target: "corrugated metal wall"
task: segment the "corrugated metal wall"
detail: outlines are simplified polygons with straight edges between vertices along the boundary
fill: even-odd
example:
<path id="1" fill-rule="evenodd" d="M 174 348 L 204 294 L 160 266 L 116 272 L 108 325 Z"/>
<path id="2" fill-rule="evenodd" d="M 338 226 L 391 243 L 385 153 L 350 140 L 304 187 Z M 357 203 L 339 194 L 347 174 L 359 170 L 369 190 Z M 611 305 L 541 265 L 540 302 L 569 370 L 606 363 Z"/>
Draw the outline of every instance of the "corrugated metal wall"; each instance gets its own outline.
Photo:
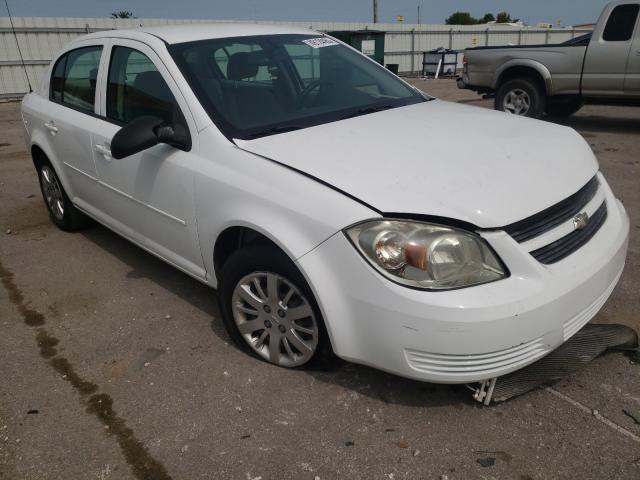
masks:
<path id="1" fill-rule="evenodd" d="M 544 30 L 503 26 L 481 27 L 477 26 L 417 25 L 406 24 L 319 22 L 268 22 L 297 26 L 321 31 L 370 29 L 386 31 L 385 63 L 399 64 L 399 72 L 404 73 L 419 72 L 422 67 L 422 52 L 440 47 L 462 50 L 467 47 L 489 45 L 560 43 L 588 31 L 557 29 Z M 229 21 L 210 20 L 156 19 L 63 18 L 44 17 L 17 17 L 13 19 L 19 45 L 27 67 L 27 72 L 33 85 L 39 84 L 46 67 L 55 54 L 67 43 L 85 33 L 103 29 L 132 28 L 144 25 L 191 23 L 221 23 Z M 24 72 L 19 59 L 18 50 L 8 17 L 0 17 L 0 98 L 18 98 L 28 90 Z"/>

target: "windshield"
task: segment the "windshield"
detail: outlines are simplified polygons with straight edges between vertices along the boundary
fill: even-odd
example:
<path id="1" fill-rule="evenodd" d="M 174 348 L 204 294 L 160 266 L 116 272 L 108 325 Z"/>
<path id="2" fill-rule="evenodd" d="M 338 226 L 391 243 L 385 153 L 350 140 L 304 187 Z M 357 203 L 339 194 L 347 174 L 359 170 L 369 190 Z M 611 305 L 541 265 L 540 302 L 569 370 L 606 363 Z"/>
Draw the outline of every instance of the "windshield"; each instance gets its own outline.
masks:
<path id="1" fill-rule="evenodd" d="M 215 124 L 230 138 L 249 139 L 270 135 L 425 101 L 424 97 L 386 70 L 360 54 L 328 37 L 315 35 L 269 35 L 214 39 L 178 44 L 169 47 L 171 54 L 195 93 Z"/>

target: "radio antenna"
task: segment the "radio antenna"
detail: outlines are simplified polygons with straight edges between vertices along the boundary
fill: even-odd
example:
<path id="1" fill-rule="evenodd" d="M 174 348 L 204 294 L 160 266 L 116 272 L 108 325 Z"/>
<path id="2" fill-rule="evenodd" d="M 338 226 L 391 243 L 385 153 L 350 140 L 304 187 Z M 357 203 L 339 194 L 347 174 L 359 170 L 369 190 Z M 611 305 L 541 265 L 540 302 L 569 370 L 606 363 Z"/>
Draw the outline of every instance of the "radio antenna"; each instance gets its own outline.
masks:
<path id="1" fill-rule="evenodd" d="M 12 17 L 8 3 L 8 0 L 4 0 L 4 1 L 9 18 L 11 27 L 16 43 L 19 55 L 24 72 L 26 78 L 30 93 L 33 92 L 26 66 L 21 50 Z"/>

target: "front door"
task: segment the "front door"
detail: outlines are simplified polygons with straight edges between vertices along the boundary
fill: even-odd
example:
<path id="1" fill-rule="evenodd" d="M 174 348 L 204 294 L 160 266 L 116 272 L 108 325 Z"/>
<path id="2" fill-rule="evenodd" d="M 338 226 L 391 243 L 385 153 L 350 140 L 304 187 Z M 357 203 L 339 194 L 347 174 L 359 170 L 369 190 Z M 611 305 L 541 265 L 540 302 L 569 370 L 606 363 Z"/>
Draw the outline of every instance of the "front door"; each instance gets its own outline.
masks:
<path id="1" fill-rule="evenodd" d="M 636 26 L 628 59 L 624 88 L 625 96 L 636 97 L 640 97 L 640 22 L 636 20 Z"/>
<path id="2" fill-rule="evenodd" d="M 144 151 L 119 160 L 114 159 L 110 153 L 110 143 L 116 132 L 124 125 L 141 116 L 156 116 L 171 124 L 182 122 L 194 141 L 196 131 L 185 102 L 158 56 L 148 46 L 134 41 L 113 39 L 108 69 L 99 81 L 105 96 L 100 109 L 100 115 L 91 138 L 102 199 L 99 204 L 102 213 L 113 228 L 187 272 L 199 278 L 205 277 L 196 229 L 192 172 L 190 168 L 190 154 L 166 144 L 159 144 Z"/>
<path id="3" fill-rule="evenodd" d="M 584 95 L 597 97 L 622 96 L 624 91 L 625 76 L 627 69 L 627 63 L 633 39 L 633 34 L 640 6 L 637 2 L 631 2 L 607 8 L 600 19 L 605 20 L 604 27 L 600 26 L 596 31 L 587 49 L 583 72 L 582 91 Z"/>

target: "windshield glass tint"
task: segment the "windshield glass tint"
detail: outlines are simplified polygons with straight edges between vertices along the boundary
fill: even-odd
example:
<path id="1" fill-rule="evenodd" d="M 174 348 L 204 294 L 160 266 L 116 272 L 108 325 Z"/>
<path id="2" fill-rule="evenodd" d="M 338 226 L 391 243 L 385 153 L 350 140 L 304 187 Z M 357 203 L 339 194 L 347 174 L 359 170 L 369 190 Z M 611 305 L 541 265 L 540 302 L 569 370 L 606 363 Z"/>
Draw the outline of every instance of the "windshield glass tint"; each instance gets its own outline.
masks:
<path id="1" fill-rule="evenodd" d="M 298 129 L 391 108 L 422 102 L 424 98 L 383 68 L 353 50 L 326 37 L 297 35 L 271 35 L 207 40 L 170 46 L 172 55 L 211 118 L 229 138 L 248 139 Z"/>

